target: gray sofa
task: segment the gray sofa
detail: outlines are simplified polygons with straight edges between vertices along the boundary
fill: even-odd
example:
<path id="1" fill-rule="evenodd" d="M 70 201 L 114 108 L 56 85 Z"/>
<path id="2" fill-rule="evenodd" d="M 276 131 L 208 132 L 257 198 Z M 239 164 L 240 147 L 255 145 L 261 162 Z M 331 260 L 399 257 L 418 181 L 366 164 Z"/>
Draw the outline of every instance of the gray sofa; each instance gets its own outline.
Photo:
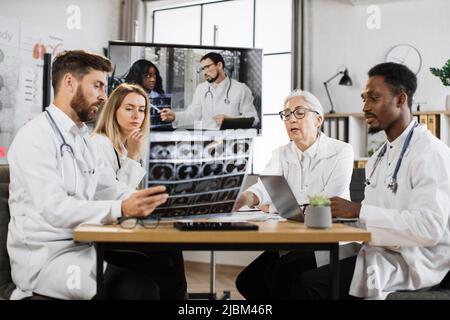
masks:
<path id="1" fill-rule="evenodd" d="M 8 203 L 9 191 L 9 165 L 0 165 L 0 300 L 8 300 L 16 286 L 13 284 L 11 277 L 10 263 L 6 245 L 7 238 L 8 224 L 10 219 L 10 215 Z M 51 298 L 35 294 L 33 296 L 27 299 L 34 300 L 49 300 Z"/>
<path id="2" fill-rule="evenodd" d="M 10 218 L 8 203 L 9 189 L 9 167 L 6 165 L 0 165 L 0 299 L 9 299 L 10 296 L 15 287 L 11 279 L 10 264 L 6 246 L 8 225 Z"/>

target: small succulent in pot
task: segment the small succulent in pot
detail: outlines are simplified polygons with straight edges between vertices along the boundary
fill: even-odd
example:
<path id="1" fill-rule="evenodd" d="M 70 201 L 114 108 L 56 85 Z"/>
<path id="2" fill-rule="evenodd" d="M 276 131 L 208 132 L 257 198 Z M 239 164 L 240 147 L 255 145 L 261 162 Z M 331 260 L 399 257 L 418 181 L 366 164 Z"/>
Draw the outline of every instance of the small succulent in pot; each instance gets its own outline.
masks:
<path id="1" fill-rule="evenodd" d="M 321 195 L 312 195 L 314 196 L 309 196 L 310 202 L 309 204 L 312 206 L 322 206 L 329 207 L 331 204 L 330 200 L 328 197 Z"/>

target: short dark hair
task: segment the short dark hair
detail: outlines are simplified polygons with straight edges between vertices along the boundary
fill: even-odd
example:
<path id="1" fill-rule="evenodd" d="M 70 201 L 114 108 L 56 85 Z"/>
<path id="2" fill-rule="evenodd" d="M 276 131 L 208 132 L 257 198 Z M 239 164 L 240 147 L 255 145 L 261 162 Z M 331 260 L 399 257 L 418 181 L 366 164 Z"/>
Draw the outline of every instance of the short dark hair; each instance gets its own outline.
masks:
<path id="1" fill-rule="evenodd" d="M 210 52 L 206 54 L 200 59 L 200 62 L 209 58 L 210 59 L 216 64 L 220 62 L 222 63 L 223 68 L 225 68 L 225 63 L 223 58 L 222 55 L 219 54 L 215 52 Z"/>
<path id="2" fill-rule="evenodd" d="M 408 98 L 408 105 L 411 109 L 414 94 L 417 88 L 417 77 L 409 68 L 404 65 L 396 63 L 390 62 L 385 62 L 377 65 L 371 68 L 368 73 L 368 77 L 379 76 L 383 76 L 386 83 L 390 85 L 392 90 L 394 94 L 398 94 L 402 91 L 404 91 Z"/>
<path id="3" fill-rule="evenodd" d="M 58 91 L 60 82 L 66 73 L 71 73 L 78 79 L 80 79 L 93 70 L 108 72 L 112 72 L 112 65 L 110 60 L 97 54 L 91 53 L 81 50 L 73 50 L 69 51 L 64 51 L 56 56 L 52 64 L 52 85 L 55 95 Z"/>
<path id="4" fill-rule="evenodd" d="M 163 81 L 159 71 L 155 64 L 145 59 L 140 59 L 133 63 L 125 77 L 125 82 L 139 85 L 144 88 L 143 82 L 144 84 L 144 78 L 147 74 L 149 69 L 152 67 L 156 70 L 156 79 L 154 91 L 160 94 L 164 94 L 163 85 Z"/>

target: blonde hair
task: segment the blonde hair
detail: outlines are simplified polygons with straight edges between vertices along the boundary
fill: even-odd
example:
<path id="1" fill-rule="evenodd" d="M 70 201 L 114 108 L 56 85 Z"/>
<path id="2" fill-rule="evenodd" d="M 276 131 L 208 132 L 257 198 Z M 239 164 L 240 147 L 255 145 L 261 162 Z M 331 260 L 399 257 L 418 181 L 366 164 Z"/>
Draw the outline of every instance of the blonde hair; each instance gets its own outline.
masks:
<path id="1" fill-rule="evenodd" d="M 137 93 L 145 98 L 145 117 L 141 126 L 141 132 L 146 140 L 150 129 L 149 110 L 149 101 L 146 92 L 138 85 L 123 83 L 116 88 L 111 94 L 102 110 L 98 121 L 94 130 L 93 134 L 101 134 L 107 136 L 111 141 L 116 151 L 121 155 L 125 154 L 125 150 L 123 145 L 121 142 L 121 133 L 119 124 L 116 115 L 118 109 L 127 95 L 131 93 Z M 141 156 L 144 156 L 144 144 L 141 151 Z"/>

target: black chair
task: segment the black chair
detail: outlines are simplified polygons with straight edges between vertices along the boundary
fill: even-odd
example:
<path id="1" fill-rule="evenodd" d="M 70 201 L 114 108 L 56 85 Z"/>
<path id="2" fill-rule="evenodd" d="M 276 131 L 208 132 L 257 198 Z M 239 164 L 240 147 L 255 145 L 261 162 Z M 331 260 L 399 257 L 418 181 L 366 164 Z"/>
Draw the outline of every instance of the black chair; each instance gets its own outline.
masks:
<path id="1" fill-rule="evenodd" d="M 365 169 L 363 168 L 354 168 L 353 171 L 351 180 L 350 185 L 350 197 L 352 201 L 361 203 L 364 198 L 365 180 Z"/>

